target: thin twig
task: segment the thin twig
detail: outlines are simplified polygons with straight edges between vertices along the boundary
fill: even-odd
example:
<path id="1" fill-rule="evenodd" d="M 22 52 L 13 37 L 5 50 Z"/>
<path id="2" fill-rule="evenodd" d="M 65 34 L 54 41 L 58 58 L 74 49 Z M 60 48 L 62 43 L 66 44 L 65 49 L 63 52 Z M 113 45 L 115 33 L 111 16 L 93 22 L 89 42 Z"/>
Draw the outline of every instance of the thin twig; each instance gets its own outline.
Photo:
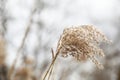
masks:
<path id="1" fill-rule="evenodd" d="M 60 49 L 56 52 L 56 54 L 49 67 L 47 71 L 46 72 L 45 77 L 44 75 L 43 80 L 45 80 L 45 79 L 47 76 L 52 66 L 54 65 L 55 61 L 56 60 L 59 53 L 59 50 L 62 48 L 58 48 Z"/>
<path id="2" fill-rule="evenodd" d="M 50 80 L 51 75 L 52 75 L 53 70 L 54 66 L 53 68 L 54 64 L 53 63 L 53 67 L 52 65 L 48 78 L 48 80 Z M 54 53 L 53 49 L 51 49 L 52 55 L 52 61 L 54 58 Z"/>
<path id="3" fill-rule="evenodd" d="M 20 52 L 24 45 L 26 39 L 29 31 L 30 29 L 30 27 L 27 27 L 24 37 L 22 41 L 22 43 L 19 48 L 18 48 L 16 57 L 10 69 L 8 74 L 8 78 L 11 80 L 11 77 L 14 71 L 15 67 L 16 64 L 20 54 Z"/>
<path id="4" fill-rule="evenodd" d="M 14 80 L 12 79 L 11 79 L 13 75 L 15 67 L 16 64 L 20 54 L 20 52 L 23 48 L 27 37 L 29 33 L 31 26 L 33 21 L 32 20 L 34 14 L 36 10 L 36 8 L 32 10 L 29 22 L 28 21 L 28 25 L 25 31 L 24 38 L 23 36 L 22 42 L 19 48 L 18 48 L 16 57 L 8 73 L 8 79 L 10 80 Z"/>
<path id="5" fill-rule="evenodd" d="M 52 59 L 54 59 L 54 52 L 52 48 L 51 49 L 52 55 Z"/>
<path id="6" fill-rule="evenodd" d="M 57 49 L 56 54 L 52 60 L 52 61 L 47 70 L 42 80 L 46 80 L 45 79 L 47 76 L 51 68 L 55 66 L 53 66 L 55 62 L 55 60 L 56 60 L 58 55 L 60 52 L 60 50 L 62 47 L 57 46 Z M 60 38 L 58 42 L 58 45 L 60 45 L 60 41 L 62 36 L 60 36 Z"/>

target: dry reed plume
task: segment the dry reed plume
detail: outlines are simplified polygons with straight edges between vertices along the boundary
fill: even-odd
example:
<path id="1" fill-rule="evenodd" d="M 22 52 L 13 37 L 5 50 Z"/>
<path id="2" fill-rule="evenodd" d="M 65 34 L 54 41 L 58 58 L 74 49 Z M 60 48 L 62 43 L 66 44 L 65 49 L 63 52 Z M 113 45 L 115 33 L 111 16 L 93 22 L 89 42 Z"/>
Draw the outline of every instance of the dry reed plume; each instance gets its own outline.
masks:
<path id="1" fill-rule="evenodd" d="M 81 26 L 68 28 L 64 29 L 63 33 L 59 42 L 57 50 L 58 49 L 61 47 L 60 51 L 60 55 L 61 53 L 63 57 L 67 57 L 68 55 L 72 56 L 79 61 L 85 60 L 89 59 L 93 61 L 92 62 L 96 64 L 98 68 L 102 69 L 103 67 L 95 57 L 95 55 L 98 55 L 104 57 L 104 53 L 103 53 L 102 49 L 101 49 L 98 47 L 101 42 L 105 42 L 109 43 L 110 42 L 101 31 L 94 27 L 95 26 L 89 25 L 83 25 Z"/>
<path id="2" fill-rule="evenodd" d="M 101 42 L 110 43 L 110 39 L 109 41 L 104 34 L 99 30 L 92 25 L 81 25 L 81 26 L 66 28 L 64 29 L 63 33 L 60 38 L 58 44 L 55 57 L 54 58 L 52 61 L 52 62 L 49 67 L 43 79 L 44 80 L 45 80 L 48 74 L 51 75 L 48 73 L 52 70 L 51 69 L 53 66 L 58 55 L 59 54 L 63 56 L 64 57 L 71 56 L 75 58 L 76 60 L 81 61 L 90 59 L 92 62 L 96 64 L 96 65 L 99 69 L 103 69 L 104 68 L 102 64 L 97 60 L 95 56 L 98 55 L 102 57 L 104 57 L 104 53 L 103 53 L 102 49 L 99 48 L 99 45 Z"/>

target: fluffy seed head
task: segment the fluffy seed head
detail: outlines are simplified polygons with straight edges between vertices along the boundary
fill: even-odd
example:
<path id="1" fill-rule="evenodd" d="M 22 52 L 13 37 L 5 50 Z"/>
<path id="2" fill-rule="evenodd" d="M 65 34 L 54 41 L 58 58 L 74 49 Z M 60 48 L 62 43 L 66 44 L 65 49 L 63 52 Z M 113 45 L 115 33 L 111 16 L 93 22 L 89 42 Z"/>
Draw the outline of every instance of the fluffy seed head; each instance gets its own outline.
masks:
<path id="1" fill-rule="evenodd" d="M 64 57 L 71 56 L 78 60 L 79 61 L 81 61 L 89 59 L 94 63 L 95 63 L 98 68 L 103 69 L 103 67 L 101 63 L 99 63 L 99 61 L 94 57 L 97 55 L 102 56 L 103 58 L 104 54 L 102 50 L 102 49 L 99 48 L 99 44 L 102 42 L 110 43 L 110 39 L 109 41 L 104 34 L 99 30 L 92 25 L 80 25 L 82 26 L 75 27 L 65 28 L 62 35 L 61 36 L 60 41 L 59 39 L 57 50 L 59 50 L 59 53 Z"/>

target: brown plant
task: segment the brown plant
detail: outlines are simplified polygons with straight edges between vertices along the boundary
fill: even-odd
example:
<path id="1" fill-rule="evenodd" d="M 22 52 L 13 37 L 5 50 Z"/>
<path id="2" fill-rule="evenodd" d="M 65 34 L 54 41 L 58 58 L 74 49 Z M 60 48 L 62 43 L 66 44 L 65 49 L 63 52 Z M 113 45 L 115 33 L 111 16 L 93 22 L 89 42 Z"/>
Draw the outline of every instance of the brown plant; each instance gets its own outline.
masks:
<path id="1" fill-rule="evenodd" d="M 33 74 L 33 70 L 29 69 L 31 68 L 25 67 L 21 67 L 23 68 L 18 69 L 15 75 L 15 76 L 14 80 L 36 80 L 36 78 Z"/>
<path id="2" fill-rule="evenodd" d="M 103 69 L 104 68 L 102 64 L 97 60 L 95 56 L 98 55 L 102 57 L 104 57 L 104 53 L 103 53 L 102 49 L 99 48 L 99 45 L 101 42 L 110 43 L 111 41 L 107 39 L 105 35 L 99 30 L 92 25 L 81 25 L 81 26 L 66 28 L 64 29 L 63 33 L 60 37 L 59 41 L 58 42 L 56 53 L 56 54 L 53 59 L 46 73 L 45 72 L 45 77 L 44 75 L 43 80 L 45 80 L 48 74 L 51 75 L 50 72 L 51 72 L 51 68 L 53 68 L 55 61 L 56 60 L 58 55 L 60 54 L 64 57 L 71 56 L 75 58 L 76 60 L 81 61 L 87 60 L 90 59 L 93 63 L 97 64 L 96 65 L 99 69 Z"/>
<path id="3" fill-rule="evenodd" d="M 110 40 L 107 39 L 103 33 L 92 25 L 83 25 L 81 26 L 68 28 L 64 29 L 63 33 L 59 42 L 57 50 L 58 49 L 61 47 L 60 52 L 60 53 L 63 57 L 67 57 L 69 55 L 73 57 L 79 61 L 87 60 L 88 59 L 92 60 L 93 64 L 94 62 L 98 68 L 103 69 L 103 67 L 95 57 L 97 55 L 104 57 L 104 55 L 103 50 L 98 47 L 101 42 L 105 42 L 110 43 Z"/>
<path id="4" fill-rule="evenodd" d="M 5 42 L 3 38 L 1 36 L 0 39 L 0 80 L 7 80 L 7 74 L 8 70 L 6 64 L 5 63 L 6 55 Z"/>

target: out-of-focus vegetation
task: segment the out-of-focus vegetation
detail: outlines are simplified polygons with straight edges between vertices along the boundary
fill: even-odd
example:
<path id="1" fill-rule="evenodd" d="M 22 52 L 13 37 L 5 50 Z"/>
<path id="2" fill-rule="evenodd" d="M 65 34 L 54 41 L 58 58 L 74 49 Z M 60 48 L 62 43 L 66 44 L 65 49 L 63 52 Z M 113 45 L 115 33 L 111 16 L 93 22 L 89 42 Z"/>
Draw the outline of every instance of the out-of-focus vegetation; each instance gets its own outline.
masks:
<path id="1" fill-rule="evenodd" d="M 109 38 L 111 38 L 113 42 L 110 46 L 105 47 L 104 45 L 100 45 L 106 55 L 104 59 L 102 59 L 103 64 L 104 66 L 104 70 L 98 71 L 99 70 L 92 65 L 86 62 L 84 62 L 88 64 L 80 63 L 76 63 L 70 59 L 61 59 L 59 56 L 58 58 L 55 65 L 54 66 L 51 80 L 82 80 L 80 79 L 87 80 L 120 80 L 120 23 L 119 4 L 120 4 L 119 0 L 111 0 L 109 4 L 109 2 L 101 1 L 101 3 L 98 3 L 93 0 L 92 0 L 96 5 L 97 9 L 91 9 L 92 6 L 88 6 L 93 4 L 94 3 L 86 1 L 78 0 L 77 0 L 78 2 L 70 0 L 65 1 L 63 0 L 58 0 L 58 2 L 54 0 L 51 1 L 45 0 L 0 0 L 0 80 L 42 80 L 42 78 L 52 59 L 51 49 L 52 47 L 55 51 L 54 44 L 56 47 L 57 40 L 60 38 L 58 38 L 64 27 L 61 26 L 66 26 L 75 24 L 78 25 L 79 24 L 93 24 L 97 26 L 103 26 L 102 28 Z M 107 15 L 108 13 L 104 9 L 110 9 L 114 13 L 109 13 L 108 18 Z M 13 10 L 13 14 L 12 15 L 12 10 L 8 7 L 11 6 L 16 6 Z M 30 5 L 25 6 L 27 1 L 33 3 Z M 17 8 L 17 6 L 18 5 L 22 7 L 22 9 Z M 97 13 L 92 14 L 92 10 Z M 24 16 L 20 16 L 20 14 L 24 14 Z M 98 15 L 95 14 L 99 14 L 101 18 L 100 19 Z M 76 19 L 80 18 L 80 22 Z M 112 35 L 115 31 L 116 35 Z M 88 19 L 88 22 L 83 22 Z M 112 2 L 113 2 L 113 5 L 111 9 Z M 26 11 L 22 12 L 22 10 L 23 9 Z M 109 15 L 114 17 L 110 18 Z M 98 7 L 97 4 L 101 4 Z M 77 15 L 79 17 L 73 17 Z M 106 6 L 105 5 L 107 4 L 108 4 L 110 5 Z M 89 17 L 84 17 L 84 16 L 88 16 Z M 13 3 L 17 3 L 16 5 Z M 103 8 L 101 7 L 103 6 L 105 7 Z M 18 21 L 23 21 L 23 24 L 22 22 Z M 112 25 L 112 29 L 110 28 Z M 84 6 L 89 5 L 86 7 Z M 110 10 L 107 11 L 110 12 Z M 103 15 L 106 14 L 106 16 Z M 112 30 L 115 29 L 114 31 Z"/>

